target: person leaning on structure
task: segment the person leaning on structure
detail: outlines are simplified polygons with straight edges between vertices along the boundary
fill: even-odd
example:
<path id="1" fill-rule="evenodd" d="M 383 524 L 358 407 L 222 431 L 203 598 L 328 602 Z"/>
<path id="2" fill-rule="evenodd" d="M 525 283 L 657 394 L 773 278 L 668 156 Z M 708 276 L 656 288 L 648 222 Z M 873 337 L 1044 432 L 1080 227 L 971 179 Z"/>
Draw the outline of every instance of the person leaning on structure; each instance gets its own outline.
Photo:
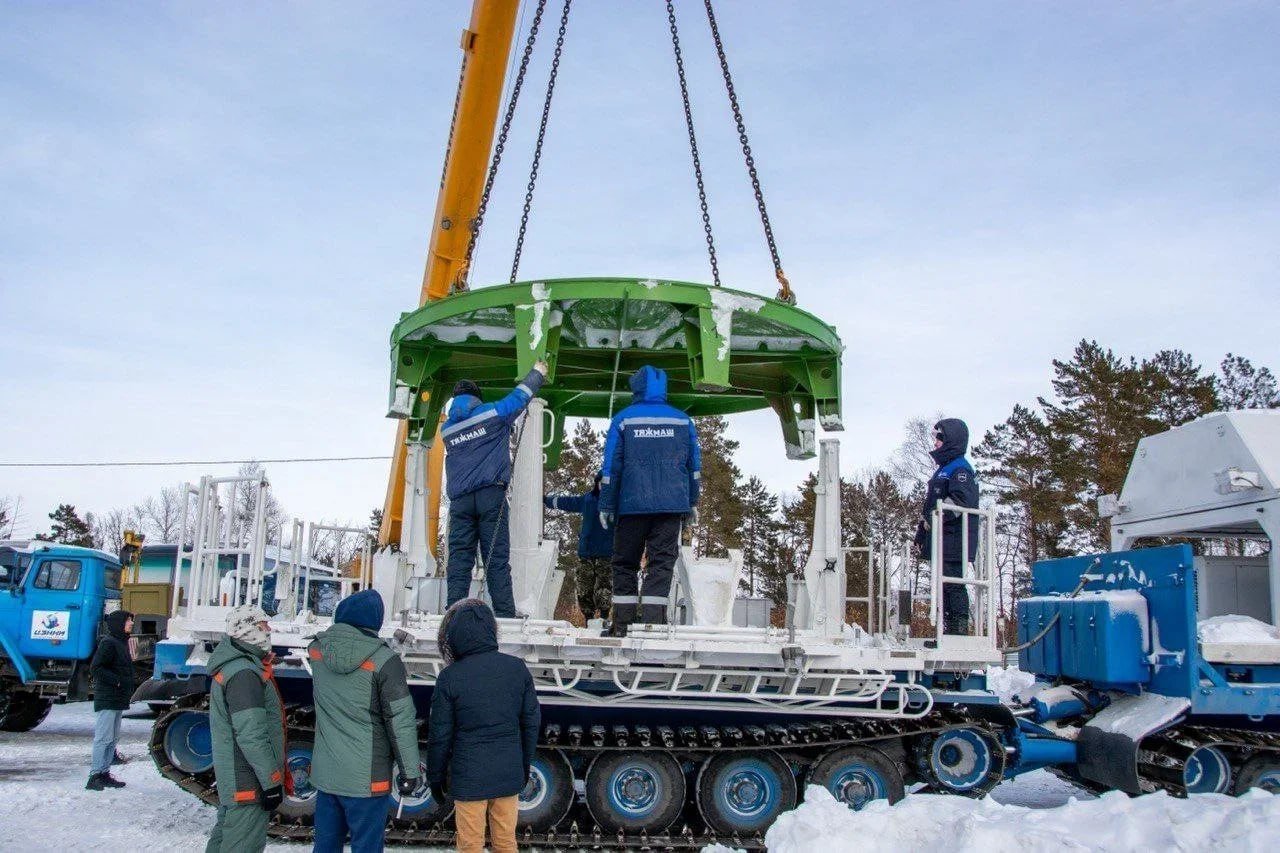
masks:
<path id="1" fill-rule="evenodd" d="M 226 617 L 226 635 L 209 658 L 208 669 L 212 681 L 209 699 L 209 717 L 218 800 L 217 821 L 208 841 L 205 853 L 238 853 L 264 850 L 270 814 L 283 802 L 286 774 L 284 751 L 285 738 L 283 704 L 272 674 L 271 640 L 267 614 L 256 606 L 244 605 L 233 608 Z"/>
<path id="2" fill-rule="evenodd" d="M 353 853 L 378 853 L 382 848 L 394 767 L 399 766 L 398 790 L 402 797 L 422 797 L 427 791 L 421 771 L 415 707 L 409 691 L 404 663 L 378 635 L 384 618 L 384 603 L 376 590 L 364 590 L 339 602 L 332 627 L 318 635 L 306 652 L 311 667 L 316 726 L 310 781 L 318 791 L 314 816 L 315 852 L 340 853 L 349 833 Z"/>
<path id="3" fill-rule="evenodd" d="M 662 370 L 646 365 L 637 370 L 629 380 L 634 402 L 613 417 L 605 444 L 600 511 L 601 524 L 607 528 L 616 521 L 612 565 L 613 619 L 609 634 L 623 637 L 629 624 L 636 619 L 638 605 L 642 623 L 665 624 L 667 601 L 678 550 L 683 519 L 692 513 L 699 499 L 701 458 L 697 432 L 690 416 L 666 403 L 667 376 Z M 647 563 L 643 591 L 639 587 L 637 576 L 643 555 Z"/>
<path id="4" fill-rule="evenodd" d="M 479 386 L 469 380 L 461 380 L 455 385 L 447 419 L 441 430 L 445 451 L 449 520 L 447 580 L 449 606 L 468 596 L 478 547 L 483 559 L 488 590 L 497 617 L 512 618 L 516 616 L 509 565 L 509 518 L 505 491 L 513 473 L 509 444 L 515 420 L 541 388 L 549 369 L 545 362 L 539 361 L 517 387 L 497 403 L 481 403 Z"/>
<path id="5" fill-rule="evenodd" d="M 979 490 L 974 469 L 965 457 L 969 438 L 968 428 L 963 420 L 948 418 L 939 421 L 933 428 L 934 448 L 929 454 L 939 466 L 929 481 L 922 509 L 922 519 L 915 534 L 914 546 L 921 559 L 931 559 L 933 540 L 931 526 L 935 507 L 941 501 L 968 508 L 978 508 Z M 963 528 L 967 528 L 967 562 L 975 559 L 982 527 L 977 518 L 971 517 L 965 522 L 958 513 L 945 513 L 942 534 L 942 571 L 944 577 L 963 577 L 965 558 L 962 554 Z M 968 634 L 970 604 L 967 589 L 964 585 L 944 583 L 942 595 L 944 634 Z"/>
<path id="6" fill-rule="evenodd" d="M 113 764 L 124 763 L 115 750 L 119 739 L 123 712 L 128 709 L 135 686 L 132 656 L 128 644 L 128 637 L 133 627 L 133 614 L 123 610 L 117 610 L 104 617 L 106 632 L 99 642 L 91 662 L 91 673 L 94 685 L 94 709 L 96 714 L 91 763 L 91 770 L 86 789 L 100 791 L 106 788 L 124 788 L 125 783 L 110 775 L 109 769 Z"/>
<path id="7" fill-rule="evenodd" d="M 597 472 L 591 490 L 581 495 L 548 495 L 543 498 L 547 508 L 581 514 L 577 551 L 579 564 L 574 578 L 578 603 L 585 619 L 607 615 L 611 600 L 611 571 L 610 562 L 613 551 L 613 533 L 600 523 L 599 502 L 602 476 Z"/>
<path id="8" fill-rule="evenodd" d="M 430 711 L 427 772 L 433 796 L 442 803 L 448 795 L 454 799 L 458 851 L 477 853 L 484 848 L 486 819 L 494 853 L 515 853 L 518 796 L 528 780 L 540 726 L 540 710 L 533 680 L 523 660 L 498 652 L 496 621 L 490 608 L 479 599 L 464 599 L 448 609 L 441 623 L 437 642 L 446 665 L 437 678 Z"/>

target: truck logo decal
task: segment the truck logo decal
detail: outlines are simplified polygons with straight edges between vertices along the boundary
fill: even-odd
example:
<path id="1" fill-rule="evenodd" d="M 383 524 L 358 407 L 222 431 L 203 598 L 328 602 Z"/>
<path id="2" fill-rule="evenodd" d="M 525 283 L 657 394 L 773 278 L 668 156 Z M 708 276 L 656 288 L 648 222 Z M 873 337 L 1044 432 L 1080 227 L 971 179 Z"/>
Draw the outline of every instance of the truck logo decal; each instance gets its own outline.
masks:
<path id="1" fill-rule="evenodd" d="M 68 638 L 70 615 L 70 611 L 54 611 L 34 610 L 32 614 L 32 620 L 30 638 L 34 640 L 62 641 Z"/>

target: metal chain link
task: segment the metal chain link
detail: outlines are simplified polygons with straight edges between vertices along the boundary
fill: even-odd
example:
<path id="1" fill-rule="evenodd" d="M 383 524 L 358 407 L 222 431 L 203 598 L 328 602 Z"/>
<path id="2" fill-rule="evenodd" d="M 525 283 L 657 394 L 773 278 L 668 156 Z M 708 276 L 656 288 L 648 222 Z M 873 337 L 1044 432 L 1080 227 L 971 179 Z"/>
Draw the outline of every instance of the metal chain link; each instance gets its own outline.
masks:
<path id="1" fill-rule="evenodd" d="M 717 288 L 721 284 L 704 181 L 693 121 L 686 77 L 674 8 L 672 0 L 667 0 L 666 6 L 682 100 L 699 199 L 701 214 L 712 274 L 713 281 Z"/>
<path id="2" fill-rule="evenodd" d="M 732 110 L 734 116 L 745 161 L 754 192 L 766 239 L 780 287 L 777 299 L 795 304 L 795 296 L 784 273 L 750 146 L 741 109 L 736 94 L 725 52 L 712 6 L 712 0 L 704 0 L 704 3 Z M 668 1 L 668 10 L 672 4 Z"/>
<path id="3" fill-rule="evenodd" d="M 524 48 L 520 63 L 505 111 L 499 135 L 489 167 L 476 216 L 471 222 L 469 239 L 465 258 L 453 285 L 454 291 L 464 291 L 468 289 L 467 281 L 478 239 L 496 177 L 505 149 L 514 115 L 537 38 L 547 0 L 539 0 Z"/>
<path id="4" fill-rule="evenodd" d="M 534 191 L 536 184 L 554 90 L 556 82 L 572 0 L 565 0 L 559 25 L 557 38 L 553 55 L 539 128 L 517 238 L 509 281 L 514 283 L 517 277 Z"/>
<path id="5" fill-rule="evenodd" d="M 456 89 L 453 110 L 440 181 L 440 188 L 443 190 L 448 170 L 448 166 L 454 140 L 462 89 L 469 57 L 464 52 Z"/>

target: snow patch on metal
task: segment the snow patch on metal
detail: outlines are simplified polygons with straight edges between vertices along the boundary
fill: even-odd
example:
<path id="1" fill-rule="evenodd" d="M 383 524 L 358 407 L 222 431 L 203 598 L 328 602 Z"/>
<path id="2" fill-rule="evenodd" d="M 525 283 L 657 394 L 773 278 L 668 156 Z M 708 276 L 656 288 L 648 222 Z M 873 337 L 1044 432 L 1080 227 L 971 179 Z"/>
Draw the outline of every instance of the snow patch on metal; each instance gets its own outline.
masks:
<path id="1" fill-rule="evenodd" d="M 844 431 L 842 419 L 839 414 L 823 414 L 819 416 L 819 422 L 824 431 Z"/>
<path id="2" fill-rule="evenodd" d="M 639 282 L 639 284 L 647 289 L 651 290 L 659 286 L 660 282 L 654 279 L 650 278 Z"/>
<path id="3" fill-rule="evenodd" d="M 766 303 L 763 299 L 734 293 L 720 289 L 712 289 L 710 293 L 712 304 L 712 315 L 716 330 L 721 338 L 721 344 L 718 350 L 717 360 L 724 361 L 728 356 L 731 344 L 732 330 L 732 315 L 736 311 L 757 313 Z"/>
<path id="4" fill-rule="evenodd" d="M 1147 735 L 1165 728 L 1184 714 L 1190 708 L 1190 701 L 1183 697 L 1173 697 L 1152 693 L 1145 693 L 1137 696 L 1114 694 L 1110 705 L 1089 721 L 1088 726 L 1105 732 L 1124 735 L 1136 742 Z"/>
<path id="5" fill-rule="evenodd" d="M 462 343 L 473 337 L 486 341 L 499 342 L 511 342 L 516 336 L 515 328 L 489 325 L 432 325 L 423 328 L 421 337 L 429 334 L 444 343 Z"/>

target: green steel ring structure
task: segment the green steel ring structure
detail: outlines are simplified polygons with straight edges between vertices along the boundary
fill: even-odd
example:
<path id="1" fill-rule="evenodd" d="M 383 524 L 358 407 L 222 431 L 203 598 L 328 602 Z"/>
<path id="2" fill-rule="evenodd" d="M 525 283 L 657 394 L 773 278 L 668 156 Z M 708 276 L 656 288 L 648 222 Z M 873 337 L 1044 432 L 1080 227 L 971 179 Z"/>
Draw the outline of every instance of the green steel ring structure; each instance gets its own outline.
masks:
<path id="1" fill-rule="evenodd" d="M 549 380 L 540 395 L 556 415 L 547 452 L 547 466 L 557 464 L 565 417 L 606 417 L 630 403 L 629 375 L 647 363 L 667 371 L 670 403 L 694 416 L 728 414 L 771 407 L 778 414 L 789 458 L 805 459 L 815 455 L 815 421 L 828 430 L 841 430 L 840 369 L 842 345 L 834 328 L 792 305 L 740 291 L 694 283 L 623 278 L 573 278 L 486 287 L 455 294 L 402 315 L 392 334 L 391 417 L 408 418 L 411 438 L 430 441 L 454 382 L 467 377 L 481 386 L 485 400 L 499 399 L 542 358 L 550 365 Z"/>

